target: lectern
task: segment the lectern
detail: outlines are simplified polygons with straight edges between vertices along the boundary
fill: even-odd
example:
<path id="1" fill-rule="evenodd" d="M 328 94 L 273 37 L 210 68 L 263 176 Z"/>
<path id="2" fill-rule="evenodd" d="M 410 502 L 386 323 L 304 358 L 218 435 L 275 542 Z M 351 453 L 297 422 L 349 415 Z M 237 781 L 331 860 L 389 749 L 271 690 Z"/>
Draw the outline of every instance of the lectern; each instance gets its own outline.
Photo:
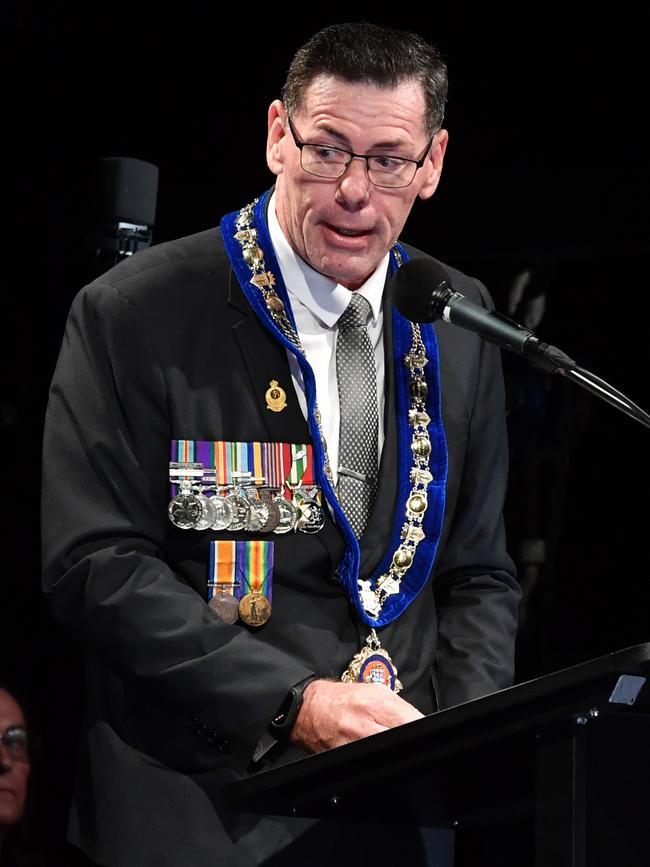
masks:
<path id="1" fill-rule="evenodd" d="M 253 812 L 323 817 L 367 823 L 387 821 L 384 805 L 388 799 L 394 820 L 405 825 L 455 826 L 457 833 L 457 866 L 465 867 L 650 867 L 650 643 L 628 648 L 452 708 L 354 743 L 266 770 L 233 785 L 227 795 L 238 808 Z"/>

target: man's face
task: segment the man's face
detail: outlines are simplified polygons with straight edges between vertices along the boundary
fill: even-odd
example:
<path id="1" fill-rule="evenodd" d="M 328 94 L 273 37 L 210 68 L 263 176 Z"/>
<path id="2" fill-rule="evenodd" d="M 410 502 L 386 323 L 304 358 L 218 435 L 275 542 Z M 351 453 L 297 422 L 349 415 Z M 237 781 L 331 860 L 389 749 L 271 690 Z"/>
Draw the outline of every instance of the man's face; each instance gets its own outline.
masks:
<path id="1" fill-rule="evenodd" d="M 27 791 L 27 786 L 30 770 L 30 763 L 16 760 L 6 749 L 4 743 L 0 743 L 0 829 L 16 824 L 22 818 Z M 12 697 L 5 690 L 0 690 L 0 733 L 4 735 L 7 730 L 16 727 L 25 729 L 25 722 L 21 709 Z"/>
<path id="2" fill-rule="evenodd" d="M 276 211 L 280 224 L 294 251 L 316 270 L 354 289 L 367 279 L 399 236 L 416 197 L 426 199 L 432 195 L 438 185 L 448 134 L 443 129 L 436 134 L 424 164 L 408 187 L 391 189 L 377 187 L 368 180 L 365 161 L 354 158 L 343 176 L 335 180 L 316 177 L 302 170 L 299 150 L 292 137 L 283 103 L 277 99 L 269 108 L 267 162 L 276 176 Z M 391 89 L 365 83 L 352 83 L 330 76 L 319 76 L 307 88 L 301 109 L 292 119 L 299 141 L 345 148 L 355 153 L 399 156 L 420 160 L 430 139 L 425 130 L 425 100 L 421 85 L 409 79 Z"/>

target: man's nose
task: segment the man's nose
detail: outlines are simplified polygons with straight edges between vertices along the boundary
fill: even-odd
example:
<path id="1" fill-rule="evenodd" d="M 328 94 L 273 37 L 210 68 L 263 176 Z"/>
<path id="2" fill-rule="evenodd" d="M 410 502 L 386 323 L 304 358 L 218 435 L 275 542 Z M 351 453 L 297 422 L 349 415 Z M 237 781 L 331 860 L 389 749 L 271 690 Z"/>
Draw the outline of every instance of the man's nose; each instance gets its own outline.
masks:
<path id="1" fill-rule="evenodd" d="M 347 167 L 345 173 L 340 177 L 337 193 L 338 199 L 341 204 L 356 205 L 356 206 L 365 204 L 368 200 L 370 192 L 371 183 L 368 177 L 366 160 L 362 157 L 353 157 Z"/>

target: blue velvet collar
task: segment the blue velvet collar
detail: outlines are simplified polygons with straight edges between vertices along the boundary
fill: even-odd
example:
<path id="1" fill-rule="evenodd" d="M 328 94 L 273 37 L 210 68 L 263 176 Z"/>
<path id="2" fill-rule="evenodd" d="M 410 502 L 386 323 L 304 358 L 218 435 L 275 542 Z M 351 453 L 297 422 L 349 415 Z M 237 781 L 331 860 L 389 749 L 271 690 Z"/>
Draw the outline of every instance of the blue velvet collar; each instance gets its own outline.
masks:
<path id="1" fill-rule="evenodd" d="M 360 556 L 359 544 L 340 506 L 326 466 L 326 455 L 316 415 L 316 392 L 314 374 L 304 355 L 285 334 L 271 315 L 259 286 L 251 281 L 255 272 L 243 254 L 242 244 L 236 236 L 241 230 L 240 211 L 225 215 L 221 223 L 222 237 L 234 270 L 246 297 L 263 326 L 296 357 L 304 379 L 308 412 L 308 424 L 313 441 L 315 476 L 332 510 L 337 525 L 345 540 L 345 553 L 339 566 L 341 580 L 361 620 L 371 627 L 383 626 L 400 616 L 427 583 L 435 557 L 443 522 L 447 468 L 447 451 L 441 413 L 438 350 L 433 325 L 421 325 L 420 330 L 428 362 L 424 370 L 427 388 L 426 411 L 430 419 L 426 427 L 431 445 L 429 468 L 433 478 L 426 486 L 427 508 L 421 525 L 424 536 L 415 549 L 412 563 L 401 579 L 398 592 L 387 596 L 377 616 L 373 616 L 363 607 L 358 584 Z M 407 503 L 412 490 L 410 475 L 412 465 L 413 431 L 409 418 L 411 378 L 404 358 L 412 349 L 413 325 L 392 306 L 393 343 L 395 372 L 398 443 L 398 487 L 392 532 L 383 557 L 369 581 L 373 589 L 386 575 L 402 542 L 407 519 Z M 275 293 L 283 303 L 289 322 L 297 331 L 286 289 L 270 238 L 265 217 L 267 193 L 255 202 L 252 211 L 252 225 L 256 231 L 256 243 L 263 255 L 266 271 L 273 275 Z M 391 273 L 409 258 L 399 242 L 391 252 Z"/>

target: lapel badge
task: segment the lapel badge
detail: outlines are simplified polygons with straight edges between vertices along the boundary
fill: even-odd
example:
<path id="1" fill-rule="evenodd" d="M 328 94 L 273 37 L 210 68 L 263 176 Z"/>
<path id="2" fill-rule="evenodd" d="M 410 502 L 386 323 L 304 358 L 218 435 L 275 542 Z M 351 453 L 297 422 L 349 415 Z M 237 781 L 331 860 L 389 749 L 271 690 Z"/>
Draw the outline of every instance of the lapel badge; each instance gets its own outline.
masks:
<path id="1" fill-rule="evenodd" d="M 276 380 L 270 380 L 270 386 L 266 392 L 265 397 L 268 409 L 274 412 L 279 412 L 285 409 L 287 404 L 286 397 L 286 393 L 283 388 L 281 388 Z"/>

